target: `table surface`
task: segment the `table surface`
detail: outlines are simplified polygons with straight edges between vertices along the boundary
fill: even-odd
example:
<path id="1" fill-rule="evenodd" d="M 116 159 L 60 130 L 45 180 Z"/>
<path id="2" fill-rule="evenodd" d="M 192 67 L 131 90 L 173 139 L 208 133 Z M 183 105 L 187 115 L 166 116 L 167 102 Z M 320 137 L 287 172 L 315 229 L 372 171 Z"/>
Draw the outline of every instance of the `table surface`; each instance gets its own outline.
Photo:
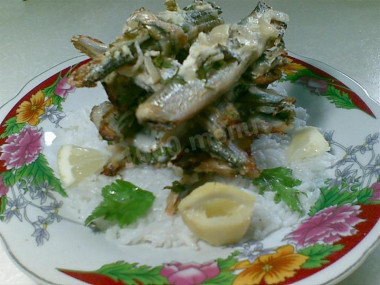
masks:
<path id="1" fill-rule="evenodd" d="M 52 66 L 78 55 L 78 51 L 73 48 L 70 42 L 71 36 L 77 34 L 89 35 L 105 42 L 112 42 L 119 33 L 124 22 L 132 11 L 143 6 L 157 12 L 164 8 L 160 0 L 120 1 L 78 0 L 0 0 L 0 107 L 16 95 L 29 80 Z M 344 73 L 359 83 L 376 102 L 380 103 L 380 1 L 314 0 L 287 0 L 269 1 L 265 1 L 276 9 L 287 12 L 291 18 L 285 38 L 287 48 L 292 52 L 324 62 Z M 360 284 L 376 284 L 380 278 L 378 267 L 380 263 L 380 247 L 378 246 L 355 272 L 339 284 L 345 285 Z M 37 284 L 13 265 L 2 246 L 0 246 L 0 284 Z M 223 7 L 225 21 L 237 21 L 236 15 L 245 15 L 247 4 L 254 5 L 255 0 L 226 1 L 215 1 Z M 183 5 L 191 1 L 179 1 Z"/>

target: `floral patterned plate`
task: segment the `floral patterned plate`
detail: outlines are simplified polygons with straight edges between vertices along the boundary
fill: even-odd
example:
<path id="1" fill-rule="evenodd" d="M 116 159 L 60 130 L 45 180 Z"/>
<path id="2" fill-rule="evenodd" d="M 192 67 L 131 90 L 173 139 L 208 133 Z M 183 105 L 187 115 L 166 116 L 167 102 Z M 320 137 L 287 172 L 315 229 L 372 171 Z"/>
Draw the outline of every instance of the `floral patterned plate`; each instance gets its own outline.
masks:
<path id="1" fill-rule="evenodd" d="M 295 226 L 275 232 L 264 240 L 222 248 L 209 248 L 198 252 L 184 248 L 168 249 L 158 249 L 145 245 L 123 247 L 106 240 L 102 234 L 95 234 L 89 228 L 69 220 L 60 211 L 65 200 L 66 192 L 46 159 L 46 148 L 54 139 L 54 132 L 67 111 L 99 103 L 106 97 L 102 88 L 76 90 L 67 84 L 67 75 L 85 59 L 80 57 L 69 60 L 54 67 L 30 81 L 11 102 L 2 107 L 0 121 L 0 235 L 12 259 L 30 276 L 40 283 L 49 284 L 151 284 L 284 284 L 299 282 L 305 284 L 332 284 L 342 279 L 358 267 L 379 240 L 380 230 L 380 108 L 356 82 L 325 64 L 291 54 L 292 63 L 288 66 L 280 83 L 291 96 L 295 96 L 299 105 L 307 109 L 310 115 L 309 124 L 328 130 L 325 135 L 339 161 L 334 165 L 336 177 L 327 182 L 321 189 L 321 195 L 304 218 Z M 62 198 L 58 199 L 51 192 L 58 192 Z"/>

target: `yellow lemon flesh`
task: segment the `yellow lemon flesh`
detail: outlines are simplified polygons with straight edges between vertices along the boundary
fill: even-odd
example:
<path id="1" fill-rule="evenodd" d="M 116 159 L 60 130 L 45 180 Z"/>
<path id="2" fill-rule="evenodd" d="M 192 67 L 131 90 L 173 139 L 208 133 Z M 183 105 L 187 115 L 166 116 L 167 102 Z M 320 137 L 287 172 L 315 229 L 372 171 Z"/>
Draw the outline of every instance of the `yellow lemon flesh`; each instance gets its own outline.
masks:
<path id="1" fill-rule="evenodd" d="M 298 160 L 309 157 L 317 156 L 325 152 L 330 150 L 330 146 L 323 136 L 318 130 L 317 128 L 311 126 L 307 126 L 299 129 L 295 132 L 292 139 L 287 152 L 287 159 L 289 162 Z"/>
<path id="2" fill-rule="evenodd" d="M 59 173 L 61 180 L 66 187 L 72 186 L 78 183 L 87 177 L 95 173 L 99 173 L 102 168 L 106 162 L 108 158 L 106 154 L 96 149 L 90 148 L 86 148 L 78 146 L 72 145 L 64 145 L 59 148 L 57 161 Z"/>
<path id="3" fill-rule="evenodd" d="M 216 182 L 209 182 L 193 190 L 188 196 L 183 199 L 179 205 L 179 211 L 184 222 L 196 236 L 212 245 L 218 246 L 237 243 L 245 234 L 249 226 L 253 211 L 253 207 L 255 200 L 254 196 L 245 192 L 237 187 Z"/>

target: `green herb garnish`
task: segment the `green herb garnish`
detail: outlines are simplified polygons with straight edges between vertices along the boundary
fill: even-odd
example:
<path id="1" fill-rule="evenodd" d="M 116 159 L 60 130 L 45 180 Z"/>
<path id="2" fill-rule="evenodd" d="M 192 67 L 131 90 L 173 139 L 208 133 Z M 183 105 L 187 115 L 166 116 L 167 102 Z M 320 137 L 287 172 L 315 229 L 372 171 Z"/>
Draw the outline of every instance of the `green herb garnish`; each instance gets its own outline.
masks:
<path id="1" fill-rule="evenodd" d="M 303 214 L 304 210 L 299 200 L 299 196 L 302 192 L 293 187 L 299 186 L 302 182 L 300 180 L 292 178 L 292 170 L 288 168 L 282 167 L 277 168 L 267 169 L 263 170 L 259 177 L 253 180 L 253 184 L 259 187 L 259 193 L 262 194 L 266 191 L 271 191 L 276 192 L 274 198 L 274 202 L 278 203 L 283 200 L 292 211 L 297 211 Z"/>
<path id="2" fill-rule="evenodd" d="M 161 69 L 164 68 L 172 68 L 173 66 L 173 65 L 167 58 L 160 56 L 158 56 L 153 59 L 153 63 L 156 67 Z"/>
<path id="3" fill-rule="evenodd" d="M 155 198 L 153 194 L 136 186 L 129 182 L 121 180 L 117 180 L 110 185 L 105 186 L 102 190 L 103 201 L 96 207 L 90 216 L 86 219 L 85 224 L 87 225 L 94 220 L 98 218 L 102 218 L 109 221 L 116 221 L 120 227 L 126 226 L 136 222 L 138 218 L 146 214 L 152 205 Z"/>
<path id="4" fill-rule="evenodd" d="M 186 192 L 188 190 L 186 186 L 178 181 L 174 181 L 171 186 L 165 186 L 164 189 L 168 189 L 175 193 L 180 194 Z"/>

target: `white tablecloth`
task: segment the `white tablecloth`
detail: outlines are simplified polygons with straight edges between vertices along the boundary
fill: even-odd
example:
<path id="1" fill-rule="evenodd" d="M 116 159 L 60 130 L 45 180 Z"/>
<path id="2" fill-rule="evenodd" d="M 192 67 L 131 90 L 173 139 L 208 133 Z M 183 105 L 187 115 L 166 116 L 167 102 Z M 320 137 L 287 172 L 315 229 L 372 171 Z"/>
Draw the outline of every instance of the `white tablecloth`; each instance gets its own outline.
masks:
<path id="1" fill-rule="evenodd" d="M 120 1 L 80 0 L 0 0 L 0 106 L 15 96 L 27 81 L 56 64 L 79 54 L 70 43 L 71 36 L 75 34 L 89 35 L 110 43 L 119 33 L 123 23 L 132 10 L 145 6 L 156 12 L 163 9 L 162 0 Z M 287 12 L 291 18 L 286 35 L 285 41 L 288 49 L 298 54 L 319 60 L 332 66 L 354 79 L 365 88 L 375 101 L 380 102 L 380 4 L 379 0 L 369 1 L 358 1 L 335 0 L 313 1 L 280 0 L 266 2 L 276 9 Z M 345 285 L 360 284 L 377 284 L 380 279 L 380 247 L 378 247 L 358 270 L 341 283 Z M 4 249 L 0 245 L 0 284 L 36 284 L 25 275 L 11 262 Z M 245 8 L 249 2 L 252 7 L 256 1 L 225 0 L 216 2 L 224 8 L 225 20 L 234 21 L 248 12 Z M 188 4 L 190 1 L 180 1 Z"/>

